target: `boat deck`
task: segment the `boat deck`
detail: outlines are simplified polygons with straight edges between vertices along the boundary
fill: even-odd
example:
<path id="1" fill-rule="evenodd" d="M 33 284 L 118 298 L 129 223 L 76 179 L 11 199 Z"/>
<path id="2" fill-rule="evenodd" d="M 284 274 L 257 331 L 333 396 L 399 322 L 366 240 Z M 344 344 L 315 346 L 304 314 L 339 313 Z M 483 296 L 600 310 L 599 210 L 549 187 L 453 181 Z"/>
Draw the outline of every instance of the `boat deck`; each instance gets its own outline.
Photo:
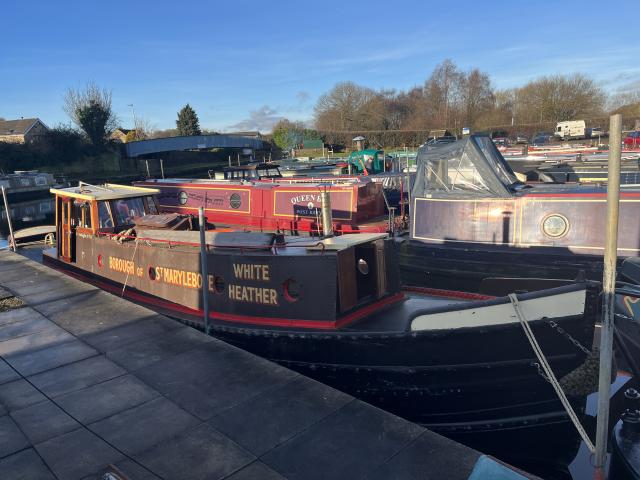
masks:
<path id="1" fill-rule="evenodd" d="M 0 252 L 0 314 L 0 469 L 3 478 L 92 479 L 107 471 L 120 472 L 128 479 L 259 479 L 370 478 L 374 479 L 445 478 L 525 478 L 488 457 L 275 364 L 238 349 L 170 319 L 50 269 L 23 256 L 5 251 Z M 26 304 L 12 310 L 19 298 Z"/>

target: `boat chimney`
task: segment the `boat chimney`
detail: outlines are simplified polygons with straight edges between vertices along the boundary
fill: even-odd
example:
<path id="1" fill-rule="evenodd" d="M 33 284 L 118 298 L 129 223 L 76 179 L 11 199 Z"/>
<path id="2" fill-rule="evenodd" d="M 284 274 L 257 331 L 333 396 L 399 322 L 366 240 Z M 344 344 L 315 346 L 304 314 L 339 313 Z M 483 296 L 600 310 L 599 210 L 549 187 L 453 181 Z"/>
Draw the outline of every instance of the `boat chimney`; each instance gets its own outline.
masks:
<path id="1" fill-rule="evenodd" d="M 334 236 L 333 231 L 332 212 L 331 207 L 331 199 L 328 185 L 324 185 L 321 195 L 322 207 L 321 206 L 322 221 L 323 235 L 326 239 Z"/>

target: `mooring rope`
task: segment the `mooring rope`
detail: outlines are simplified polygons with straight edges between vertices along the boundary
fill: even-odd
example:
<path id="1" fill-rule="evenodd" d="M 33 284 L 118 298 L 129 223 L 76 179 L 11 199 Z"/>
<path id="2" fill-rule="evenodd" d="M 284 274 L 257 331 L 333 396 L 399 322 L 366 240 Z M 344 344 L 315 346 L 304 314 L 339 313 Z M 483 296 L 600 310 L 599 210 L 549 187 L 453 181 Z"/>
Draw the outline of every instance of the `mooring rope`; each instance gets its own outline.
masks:
<path id="1" fill-rule="evenodd" d="M 127 271 L 126 277 L 123 286 L 121 294 L 121 297 L 124 297 L 125 289 L 126 289 L 129 276 L 129 271 Z M 138 238 L 135 238 L 135 245 L 133 253 L 130 262 L 133 262 L 134 259 L 136 254 L 137 249 L 139 242 L 138 243 Z"/>
<path id="2" fill-rule="evenodd" d="M 527 320 L 520 309 L 519 301 L 516 294 L 512 293 L 508 295 L 516 314 L 534 351 L 535 354 L 547 377 L 557 394 L 562 404 L 585 444 L 592 454 L 595 453 L 595 447 L 592 442 L 587 433 L 584 429 L 551 368 L 546 359 L 542 350 L 535 337 Z"/>

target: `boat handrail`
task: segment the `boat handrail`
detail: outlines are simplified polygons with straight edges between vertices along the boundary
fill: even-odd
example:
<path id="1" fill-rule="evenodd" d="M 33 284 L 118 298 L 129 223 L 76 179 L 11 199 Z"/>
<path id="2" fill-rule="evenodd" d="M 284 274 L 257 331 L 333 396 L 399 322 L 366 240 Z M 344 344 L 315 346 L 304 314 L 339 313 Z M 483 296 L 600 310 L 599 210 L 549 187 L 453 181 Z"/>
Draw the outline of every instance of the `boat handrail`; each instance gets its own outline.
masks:
<path id="1" fill-rule="evenodd" d="M 290 248 L 294 247 L 299 248 L 319 248 L 321 252 L 325 252 L 325 245 L 321 240 L 314 243 L 302 243 L 288 242 L 269 245 L 228 244 L 211 244 L 207 243 L 207 248 L 220 249 L 258 250 L 274 249 Z M 124 235 L 119 233 L 103 232 L 97 232 L 97 236 L 103 236 L 118 240 L 122 239 L 160 243 L 165 243 L 170 245 L 183 246 L 200 247 L 200 242 L 189 242 L 174 240 L 161 239 L 150 237 L 140 237 L 133 235 Z"/>

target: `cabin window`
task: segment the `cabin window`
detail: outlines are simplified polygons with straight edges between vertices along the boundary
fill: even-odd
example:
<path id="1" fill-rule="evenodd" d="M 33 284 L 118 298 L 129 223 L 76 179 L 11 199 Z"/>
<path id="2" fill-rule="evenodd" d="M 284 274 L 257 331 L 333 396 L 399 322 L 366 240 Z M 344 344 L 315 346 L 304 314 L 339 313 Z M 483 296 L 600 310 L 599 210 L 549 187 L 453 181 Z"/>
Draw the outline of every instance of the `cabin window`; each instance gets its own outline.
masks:
<path id="1" fill-rule="evenodd" d="M 98 203 L 98 210 L 99 224 L 99 228 L 111 228 L 114 226 L 106 201 L 102 201 Z"/>
<path id="2" fill-rule="evenodd" d="M 146 212 L 149 214 L 153 215 L 157 215 L 158 214 L 158 210 L 155 201 L 156 200 L 152 197 L 147 197 L 145 198 L 147 207 Z"/>
<path id="3" fill-rule="evenodd" d="M 144 204 L 142 198 L 138 197 L 136 198 L 120 199 L 113 202 L 114 212 L 116 223 L 119 226 L 132 225 L 136 217 L 140 217 L 145 215 Z"/>
<path id="4" fill-rule="evenodd" d="M 91 228 L 91 207 L 89 202 L 81 200 L 76 199 L 73 204 L 72 217 L 72 222 L 76 227 L 85 228 Z"/>

